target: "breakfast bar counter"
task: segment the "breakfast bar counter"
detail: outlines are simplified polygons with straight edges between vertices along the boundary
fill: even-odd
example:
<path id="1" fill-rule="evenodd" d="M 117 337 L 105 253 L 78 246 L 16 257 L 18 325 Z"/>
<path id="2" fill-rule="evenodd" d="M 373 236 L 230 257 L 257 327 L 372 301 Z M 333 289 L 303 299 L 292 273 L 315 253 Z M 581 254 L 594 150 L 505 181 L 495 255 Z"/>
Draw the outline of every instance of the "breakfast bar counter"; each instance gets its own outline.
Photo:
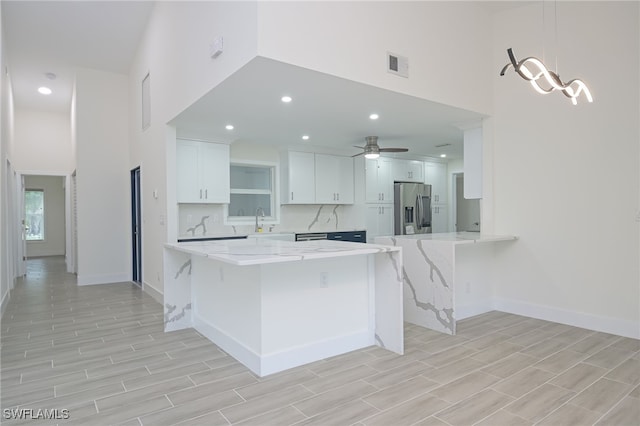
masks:
<path id="1" fill-rule="evenodd" d="M 405 321 L 448 334 L 456 334 L 456 320 L 480 314 L 493 309 L 492 294 L 494 259 L 494 244 L 517 240 L 515 236 L 501 235 L 488 235 L 477 232 L 454 233 L 418 234 L 376 238 L 375 243 L 380 244 L 402 247 L 404 260 L 403 275 L 404 299 L 404 317 Z"/>
<path id="2" fill-rule="evenodd" d="M 372 345 L 377 345 L 399 354 L 403 354 L 402 248 L 390 246 L 330 241 L 293 242 L 264 239 L 208 241 L 166 244 L 164 251 L 164 293 L 165 331 L 193 327 L 258 375 L 263 376 L 304 364 Z"/>

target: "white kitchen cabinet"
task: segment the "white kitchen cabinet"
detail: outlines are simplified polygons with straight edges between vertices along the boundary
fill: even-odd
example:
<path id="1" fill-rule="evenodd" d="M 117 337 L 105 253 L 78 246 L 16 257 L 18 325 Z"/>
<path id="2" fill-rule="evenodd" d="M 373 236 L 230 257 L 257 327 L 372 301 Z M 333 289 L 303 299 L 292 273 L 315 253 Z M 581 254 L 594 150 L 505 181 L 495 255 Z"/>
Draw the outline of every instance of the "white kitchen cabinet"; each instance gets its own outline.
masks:
<path id="1" fill-rule="evenodd" d="M 368 242 L 372 243 L 377 236 L 390 236 L 394 234 L 394 226 L 393 205 L 387 204 L 368 204 L 366 207 L 366 219 L 367 241 Z"/>
<path id="2" fill-rule="evenodd" d="M 429 162 L 424 163 L 425 168 L 424 179 L 424 183 L 432 186 L 432 204 L 439 205 L 448 203 L 447 190 L 447 165 L 443 163 Z"/>
<path id="3" fill-rule="evenodd" d="M 423 183 L 424 179 L 424 166 L 422 161 L 414 160 L 401 160 L 395 159 L 393 163 L 393 180 L 398 181 Z"/>
<path id="4" fill-rule="evenodd" d="M 468 129 L 464 131 L 464 194 L 464 198 L 469 199 L 481 199 L 483 196 L 482 186 L 483 166 L 483 131 L 480 126 L 479 128 Z"/>
<path id="5" fill-rule="evenodd" d="M 281 184 L 282 188 L 281 201 L 282 204 L 314 204 L 316 196 L 315 193 L 315 154 L 306 152 L 283 152 L 281 156 Z"/>
<path id="6" fill-rule="evenodd" d="M 432 233 L 442 233 L 449 232 L 448 223 L 448 209 L 447 205 L 432 205 L 431 209 L 432 211 Z"/>
<path id="7" fill-rule="evenodd" d="M 316 204 L 354 204 L 354 172 L 353 159 L 349 157 L 336 156 L 323 154 L 315 154 L 315 194 Z"/>
<path id="8" fill-rule="evenodd" d="M 177 165 L 176 163 L 177 181 L 176 195 L 178 203 L 198 203 L 202 204 L 215 203 L 230 203 L 230 162 L 228 145 L 188 140 L 177 140 L 176 147 Z"/>
<path id="9" fill-rule="evenodd" d="M 379 157 L 378 159 L 365 159 L 365 185 L 366 189 L 365 200 L 366 203 L 372 203 L 393 204 L 393 178 L 392 174 L 393 160 L 388 158 Z"/>

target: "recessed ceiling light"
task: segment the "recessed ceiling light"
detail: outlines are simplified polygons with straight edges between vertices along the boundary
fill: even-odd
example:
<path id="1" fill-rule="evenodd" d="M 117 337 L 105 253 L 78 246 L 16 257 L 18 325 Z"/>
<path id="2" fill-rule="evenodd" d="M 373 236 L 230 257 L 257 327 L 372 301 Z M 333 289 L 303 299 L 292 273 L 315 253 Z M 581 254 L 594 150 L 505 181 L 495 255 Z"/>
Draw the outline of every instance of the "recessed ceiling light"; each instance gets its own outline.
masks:
<path id="1" fill-rule="evenodd" d="M 304 140 L 308 140 L 309 138 L 309 136 L 307 135 L 303 135 L 302 138 Z"/>
<path id="2" fill-rule="evenodd" d="M 292 100 L 293 99 L 289 96 L 283 96 L 281 99 L 282 102 L 287 103 L 291 102 Z"/>
<path id="3" fill-rule="evenodd" d="M 52 91 L 50 88 L 42 86 L 44 87 L 38 87 L 38 92 L 44 95 L 49 95 L 53 92 Z"/>
<path id="4" fill-rule="evenodd" d="M 442 158 L 446 158 L 446 154 L 441 154 L 440 157 Z"/>
<path id="5" fill-rule="evenodd" d="M 228 130 L 233 130 L 234 128 L 234 126 L 230 124 L 228 124 L 224 127 Z"/>
<path id="6" fill-rule="evenodd" d="M 377 120 L 379 117 L 379 115 L 375 113 L 372 114 L 368 117 L 372 120 Z"/>

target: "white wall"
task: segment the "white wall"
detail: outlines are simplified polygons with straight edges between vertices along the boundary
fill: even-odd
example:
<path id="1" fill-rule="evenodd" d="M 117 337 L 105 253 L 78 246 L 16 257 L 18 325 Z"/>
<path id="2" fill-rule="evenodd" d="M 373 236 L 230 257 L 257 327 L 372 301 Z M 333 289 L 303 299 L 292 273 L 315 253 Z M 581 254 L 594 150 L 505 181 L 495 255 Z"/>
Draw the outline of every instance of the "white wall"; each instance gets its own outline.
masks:
<path id="1" fill-rule="evenodd" d="M 5 73 L 1 71 L 5 69 L 6 63 L 4 39 L 2 20 L 2 4 L 0 3 L 0 187 L 3 190 L 0 199 L 0 315 L 2 315 L 9 299 L 9 292 L 11 284 L 13 281 L 13 275 L 10 258 L 11 248 L 10 243 L 12 242 L 9 236 L 9 202 L 8 204 L 9 185 L 7 177 L 7 168 L 9 129 L 11 126 L 9 112 L 10 104 L 10 86 L 8 77 Z"/>
<path id="2" fill-rule="evenodd" d="M 491 21 L 486 9 L 475 2 L 426 1 L 422 2 L 376 1 L 330 2 L 323 1 L 285 2 L 259 2 L 259 55 L 348 79 L 418 97 L 483 113 L 491 113 L 491 95 L 490 76 L 496 71 L 491 59 Z M 387 50 L 409 58 L 409 78 L 403 78 L 386 72 Z"/>
<path id="3" fill-rule="evenodd" d="M 130 196 L 128 159 L 129 147 L 128 122 L 128 77 L 123 75 L 88 69 L 78 69 L 76 77 L 76 127 L 75 131 L 77 147 L 78 273 L 78 284 L 96 284 L 130 280 Z"/>
<path id="4" fill-rule="evenodd" d="M 172 170 L 175 166 L 175 129 L 166 125 L 175 116 L 257 55 L 257 5 L 253 2 L 156 2 L 130 72 L 129 101 L 131 116 L 129 134 L 131 139 L 129 169 L 141 165 L 141 174 L 143 229 L 143 284 L 145 288 L 151 287 L 157 293 L 162 293 L 162 248 L 169 235 L 174 239 L 177 234 L 177 210 L 175 200 L 175 184 Z M 150 73 L 151 91 L 151 125 L 145 132 L 141 128 L 141 83 L 146 74 Z M 215 60 L 209 57 L 209 45 L 216 36 L 224 36 L 224 53 Z M 152 197 L 153 190 L 158 190 L 158 199 Z"/>
<path id="5" fill-rule="evenodd" d="M 494 28 L 494 139 L 490 148 L 493 154 L 494 225 L 496 233 L 516 234 L 521 240 L 499 252 L 500 266 L 498 270 L 496 296 L 501 300 L 497 308 L 620 334 L 640 336 L 640 289 L 638 221 L 639 191 L 640 90 L 639 85 L 639 6 L 637 2 L 557 2 L 560 76 L 565 80 L 582 77 L 592 90 L 594 102 L 589 105 L 582 97 L 576 107 L 560 93 L 541 96 L 511 70 L 502 78 L 497 71 L 508 62 L 506 49 L 512 47 L 518 59 L 527 56 L 541 56 L 541 4 L 535 4 L 511 10 L 496 16 Z M 555 61 L 552 56 L 545 61 L 552 67 Z"/>
<path id="6" fill-rule="evenodd" d="M 66 230 L 65 219 L 65 198 L 64 177 L 58 176 L 39 176 L 29 175 L 25 177 L 25 189 L 39 189 L 44 191 L 44 241 L 27 241 L 26 245 L 27 251 L 26 250 L 27 257 L 65 255 L 65 234 Z"/>
<path id="7" fill-rule="evenodd" d="M 67 174 L 72 172 L 74 168 L 71 138 L 71 124 L 69 120 L 69 114 L 34 110 L 23 108 L 15 108 L 15 129 L 13 159 L 14 168 L 21 172 L 38 172 L 38 174 Z"/>

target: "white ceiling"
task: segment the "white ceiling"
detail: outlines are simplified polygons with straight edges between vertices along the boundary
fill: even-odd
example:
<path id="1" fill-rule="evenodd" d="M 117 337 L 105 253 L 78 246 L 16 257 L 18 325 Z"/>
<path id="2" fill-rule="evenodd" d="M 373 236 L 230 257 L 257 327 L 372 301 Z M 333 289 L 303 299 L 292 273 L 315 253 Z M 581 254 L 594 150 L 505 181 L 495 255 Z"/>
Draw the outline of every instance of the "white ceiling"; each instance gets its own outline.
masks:
<path id="1" fill-rule="evenodd" d="M 2 0 L 3 29 L 8 55 L 8 66 L 16 106 L 69 113 L 74 77 L 74 67 L 84 67 L 127 74 L 153 6 L 151 1 L 14 1 Z M 54 92 L 48 96 L 39 95 L 37 88 L 43 85 L 50 87 Z M 49 71 L 57 75 L 56 80 L 48 80 L 45 76 Z"/>
<path id="2" fill-rule="evenodd" d="M 456 125 L 479 119 L 480 115 L 262 58 L 256 58 L 188 109 L 175 120 L 180 135 L 223 140 L 240 140 L 281 145 L 301 144 L 301 134 L 309 134 L 312 138 L 304 144 L 325 147 L 355 154 L 358 149 L 348 149 L 353 145 L 363 145 L 365 136 L 378 135 L 380 147 L 406 147 L 410 149 L 409 156 L 437 156 L 444 151 L 451 158 L 462 158 L 462 132 Z M 153 1 L 20 1 L 2 0 L 3 29 L 8 55 L 9 72 L 16 106 L 69 113 L 75 67 L 85 67 L 127 74 L 153 6 Z M 491 14 L 529 2 L 514 1 L 481 2 Z M 38 95 L 36 88 L 45 84 L 55 92 L 49 96 Z M 286 92 L 295 98 L 291 104 L 285 105 L 278 100 Z M 230 121 L 237 127 L 231 134 L 223 128 Z M 372 111 L 381 115 L 375 123 L 367 118 Z M 57 74 L 56 80 L 48 80 L 45 75 L 48 71 Z M 441 149 L 434 146 L 448 143 L 452 145 Z"/>

